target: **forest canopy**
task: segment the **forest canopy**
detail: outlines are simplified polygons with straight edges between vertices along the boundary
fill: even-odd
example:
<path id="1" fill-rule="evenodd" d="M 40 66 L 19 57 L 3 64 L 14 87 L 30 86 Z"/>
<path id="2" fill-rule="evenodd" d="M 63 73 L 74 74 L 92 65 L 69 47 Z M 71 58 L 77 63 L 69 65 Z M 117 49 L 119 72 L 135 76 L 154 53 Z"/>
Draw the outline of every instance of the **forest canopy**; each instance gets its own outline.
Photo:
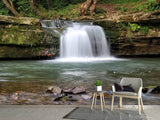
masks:
<path id="1" fill-rule="evenodd" d="M 84 15 L 90 15 L 95 17 L 100 16 L 106 16 L 106 14 L 113 13 L 120 11 L 122 15 L 123 14 L 133 13 L 138 12 L 145 11 L 145 12 L 149 11 L 153 11 L 159 9 L 160 9 L 160 0 L 1 0 L 0 3 L 0 15 L 20 16 L 27 17 L 34 17 L 42 19 L 45 18 L 45 19 L 49 19 L 66 18 L 66 19 L 71 18 L 71 19 L 77 17 Z M 89 3 L 90 2 L 91 4 L 84 4 L 88 2 Z"/>
<path id="2" fill-rule="evenodd" d="M 1 1 L 0 2 L 0 14 L 3 15 L 9 15 L 22 16 L 35 17 L 39 17 L 39 12 L 38 12 L 39 10 L 43 12 L 43 11 L 52 10 L 57 10 L 62 9 L 67 6 L 71 4 L 73 5 L 84 2 L 86 0 L 3 0 Z"/>

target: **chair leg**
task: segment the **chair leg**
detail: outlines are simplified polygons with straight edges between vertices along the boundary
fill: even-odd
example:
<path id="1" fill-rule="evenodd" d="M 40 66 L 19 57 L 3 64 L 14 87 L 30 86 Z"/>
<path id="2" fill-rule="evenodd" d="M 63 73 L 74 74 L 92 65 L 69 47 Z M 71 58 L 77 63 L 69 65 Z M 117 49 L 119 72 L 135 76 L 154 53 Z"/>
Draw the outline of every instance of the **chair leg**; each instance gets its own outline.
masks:
<path id="1" fill-rule="evenodd" d="M 114 95 L 112 95 L 112 99 L 111 108 L 111 112 L 113 109 L 114 99 Z"/>
<path id="2" fill-rule="evenodd" d="M 122 105 L 122 97 L 120 97 L 119 100 L 119 106 L 121 109 Z"/>
<path id="3" fill-rule="evenodd" d="M 144 110 L 142 98 L 140 98 L 141 102 L 141 106 L 143 112 Z"/>
<path id="4" fill-rule="evenodd" d="M 140 106 L 141 108 L 140 103 L 140 98 L 138 98 L 138 103 L 139 115 L 141 115 L 141 109 Z"/>

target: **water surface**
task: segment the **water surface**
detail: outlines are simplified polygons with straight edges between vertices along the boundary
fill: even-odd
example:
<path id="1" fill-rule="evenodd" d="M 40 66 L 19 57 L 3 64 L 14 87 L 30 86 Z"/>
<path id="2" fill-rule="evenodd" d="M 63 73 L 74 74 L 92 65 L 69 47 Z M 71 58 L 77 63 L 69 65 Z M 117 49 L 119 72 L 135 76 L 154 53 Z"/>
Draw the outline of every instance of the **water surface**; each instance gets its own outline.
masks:
<path id="1" fill-rule="evenodd" d="M 138 58 L 134 59 L 116 59 L 96 61 L 80 62 L 67 62 L 54 60 L 20 61 L 0 61 L 0 90 L 4 92 L 9 92 L 22 91 L 20 90 L 32 92 L 44 91 L 44 87 L 51 85 L 57 85 L 61 87 L 83 86 L 88 89 L 94 89 L 94 84 L 96 80 L 103 80 L 103 89 L 111 90 L 111 85 L 115 82 L 119 82 L 122 77 L 139 77 L 143 79 L 143 84 L 146 88 L 146 86 L 160 86 L 160 58 Z"/>
<path id="2" fill-rule="evenodd" d="M 143 79 L 144 86 L 160 85 L 160 79 L 159 81 L 160 75 L 160 59 L 158 58 L 148 58 L 144 59 L 116 59 L 106 61 L 80 62 L 58 62 L 54 60 L 31 61 L 1 61 L 0 64 L 0 82 L 10 81 L 11 82 L 26 82 L 31 81 L 38 82 L 40 81 L 45 83 L 46 82 L 51 82 L 64 83 L 68 82 L 76 85 L 78 83 L 92 83 L 96 80 L 98 79 L 103 81 L 107 84 L 103 86 L 110 86 L 113 82 L 117 82 L 123 77 L 139 77 Z"/>

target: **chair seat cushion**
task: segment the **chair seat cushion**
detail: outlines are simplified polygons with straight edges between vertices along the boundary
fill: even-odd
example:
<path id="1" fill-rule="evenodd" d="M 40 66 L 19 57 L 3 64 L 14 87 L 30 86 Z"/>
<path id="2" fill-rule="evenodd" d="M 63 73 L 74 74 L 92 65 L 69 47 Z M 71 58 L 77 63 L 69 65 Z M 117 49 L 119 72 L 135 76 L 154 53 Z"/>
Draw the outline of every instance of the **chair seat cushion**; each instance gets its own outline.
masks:
<path id="1" fill-rule="evenodd" d="M 116 91 L 124 91 L 131 92 L 135 92 L 134 89 L 133 89 L 131 84 L 122 86 L 123 85 L 117 84 L 119 83 L 114 83 L 114 84 Z"/>
<path id="2" fill-rule="evenodd" d="M 125 85 L 127 86 L 123 86 L 123 91 L 134 92 L 135 92 L 131 85 Z"/>
<path id="3" fill-rule="evenodd" d="M 114 84 L 116 91 L 123 91 L 123 86 L 122 86 L 118 83 L 114 83 Z"/>
<path id="4" fill-rule="evenodd" d="M 116 92 L 112 93 L 115 95 L 125 95 L 128 96 L 126 95 L 131 96 L 137 96 L 138 94 L 134 92 L 121 91 Z"/>

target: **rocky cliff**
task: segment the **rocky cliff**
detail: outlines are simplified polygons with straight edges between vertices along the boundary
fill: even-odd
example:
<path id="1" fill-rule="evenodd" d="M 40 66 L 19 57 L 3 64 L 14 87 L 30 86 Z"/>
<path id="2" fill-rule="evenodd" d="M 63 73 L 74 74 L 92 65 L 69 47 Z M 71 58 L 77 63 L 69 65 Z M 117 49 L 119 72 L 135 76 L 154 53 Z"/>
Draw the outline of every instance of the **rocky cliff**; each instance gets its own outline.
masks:
<path id="1" fill-rule="evenodd" d="M 148 13 L 139 13 L 127 15 L 113 16 L 107 19 L 103 19 L 93 20 L 95 25 L 99 25 L 103 27 L 107 37 L 111 44 L 111 54 L 115 56 L 122 56 L 126 57 L 137 56 L 160 56 L 160 11 L 155 11 Z M 44 33 L 43 29 L 40 25 L 39 19 L 22 17 L 18 17 L 4 16 L 0 15 L 0 59 L 31 59 L 54 58 L 58 51 L 59 45 L 57 37 L 52 36 L 49 34 Z"/>
<path id="2" fill-rule="evenodd" d="M 41 25 L 40 27 L 39 19 L 23 17 L 19 17 L 5 16 L 0 15 L 0 59 L 36 59 L 51 58 L 55 55 L 51 50 L 53 51 L 53 49 L 50 43 L 51 42 L 46 39 L 48 37 L 44 32 L 42 29 Z"/>
<path id="3" fill-rule="evenodd" d="M 139 56 L 160 56 L 160 11 L 156 11 L 148 13 L 140 13 L 128 15 L 123 15 L 115 17 L 112 17 L 112 19 L 110 19 L 102 21 L 96 21 L 95 24 L 97 24 L 103 27 L 106 33 L 106 37 L 107 35 L 109 40 L 110 38 L 111 48 L 111 53 L 116 56 L 132 57 Z"/>

